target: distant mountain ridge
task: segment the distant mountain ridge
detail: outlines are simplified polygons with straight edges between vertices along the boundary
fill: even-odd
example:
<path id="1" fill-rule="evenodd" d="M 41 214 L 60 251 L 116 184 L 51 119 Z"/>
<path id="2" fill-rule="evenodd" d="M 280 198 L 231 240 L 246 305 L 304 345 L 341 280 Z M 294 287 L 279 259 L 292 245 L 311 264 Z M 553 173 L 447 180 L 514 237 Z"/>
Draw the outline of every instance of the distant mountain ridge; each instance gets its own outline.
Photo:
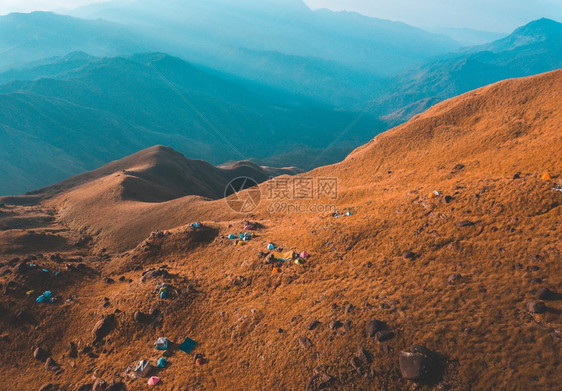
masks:
<path id="1" fill-rule="evenodd" d="M 90 19 L 101 18 L 135 27 L 155 27 L 153 34 L 165 33 L 168 41 L 176 41 L 176 50 L 170 47 L 162 49 L 177 53 L 192 50 L 194 46 L 207 45 L 212 48 L 217 48 L 220 54 L 224 48 L 244 48 L 252 50 L 277 52 L 289 55 L 321 58 L 357 68 L 367 69 L 378 75 L 395 73 L 395 69 L 404 69 L 412 64 L 459 47 L 457 43 L 445 36 L 430 33 L 403 23 L 369 17 L 351 12 L 333 12 L 325 9 L 316 11 L 310 10 L 303 1 L 295 0 L 288 2 L 273 0 L 247 0 L 234 2 L 223 0 L 191 1 L 188 6 L 182 1 L 168 1 L 163 4 L 155 0 L 142 0 L 132 1 L 115 0 L 79 8 L 70 14 Z"/>
<path id="2" fill-rule="evenodd" d="M 452 54 L 447 57 L 407 71 L 388 80 L 385 89 L 392 92 L 376 99 L 378 111 L 391 125 L 400 123 L 425 110 L 431 105 L 479 87 L 509 78 L 523 77 L 558 69 L 562 67 L 562 24 L 555 21 L 543 18 L 519 28 L 507 37 L 491 43 L 467 49 L 458 54 Z"/>
<path id="3" fill-rule="evenodd" d="M 3 142 L 0 146 L 0 161 L 6 169 L 0 173 L 0 193 L 19 193 L 50 184 L 77 173 L 89 170 L 126 155 L 162 143 L 172 146 L 190 158 L 207 160 L 216 165 L 231 160 L 258 159 L 268 165 L 267 158 L 277 155 L 286 155 L 285 161 L 297 161 L 292 164 L 303 167 L 339 161 L 357 144 L 367 139 L 375 132 L 384 130 L 373 117 L 366 117 L 348 135 L 347 140 L 317 162 L 305 155 L 290 157 L 304 148 L 323 149 L 356 118 L 356 114 L 336 110 L 296 97 L 256 87 L 246 81 L 225 78 L 189 64 L 180 59 L 159 53 L 110 58 L 93 59 L 76 52 L 52 63 L 20 71 L 21 80 L 0 85 L 0 131 Z"/>
<path id="4" fill-rule="evenodd" d="M 161 2 L 153 0 L 125 1 L 117 0 L 88 6 L 69 12 L 74 16 L 90 19 L 100 18 L 124 24 L 140 34 L 149 31 L 152 38 L 160 43 L 159 50 L 195 63 L 311 98 L 346 109 L 356 109 L 363 103 L 372 98 L 372 93 L 380 79 L 421 64 L 435 56 L 461 48 L 460 44 L 445 36 L 431 33 L 402 23 L 373 18 L 350 12 L 312 11 L 300 0 L 286 2 L 275 0 L 250 0 L 233 2 L 224 0 L 172 1 Z"/>
<path id="5" fill-rule="evenodd" d="M 546 43 L 553 46 L 556 41 L 562 40 L 562 26 L 559 22 L 546 18 L 542 18 L 531 22 L 514 30 L 510 35 L 502 39 L 497 40 L 490 43 L 471 48 L 469 52 L 489 51 L 497 53 L 503 51 L 516 49 L 520 47 L 543 43 Z"/>
<path id="6" fill-rule="evenodd" d="M 0 71 L 11 69 L 39 60 L 49 57 L 62 56 L 74 51 L 83 51 L 94 56 L 114 56 L 147 51 L 153 48 L 146 37 L 141 37 L 125 26 L 102 20 L 82 20 L 67 16 L 44 12 L 33 12 L 27 14 L 15 13 L 0 17 Z"/>

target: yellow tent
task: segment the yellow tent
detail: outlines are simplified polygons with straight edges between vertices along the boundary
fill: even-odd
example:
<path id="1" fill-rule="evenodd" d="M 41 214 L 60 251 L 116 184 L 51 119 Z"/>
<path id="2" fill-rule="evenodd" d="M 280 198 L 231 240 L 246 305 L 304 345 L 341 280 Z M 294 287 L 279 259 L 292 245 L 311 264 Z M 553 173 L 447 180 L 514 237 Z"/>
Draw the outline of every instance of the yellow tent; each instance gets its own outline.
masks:
<path id="1" fill-rule="evenodd" d="M 287 252 L 282 252 L 284 253 L 278 252 L 274 252 L 273 255 L 274 259 L 280 261 L 288 261 L 293 259 L 294 257 L 294 253 L 291 251 Z"/>

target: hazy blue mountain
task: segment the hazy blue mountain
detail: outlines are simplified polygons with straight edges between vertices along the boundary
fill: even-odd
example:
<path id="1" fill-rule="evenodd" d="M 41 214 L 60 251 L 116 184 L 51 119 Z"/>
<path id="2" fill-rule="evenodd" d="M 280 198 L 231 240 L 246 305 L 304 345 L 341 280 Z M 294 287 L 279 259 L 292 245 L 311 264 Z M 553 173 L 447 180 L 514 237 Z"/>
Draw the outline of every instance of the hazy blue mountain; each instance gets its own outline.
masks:
<path id="1" fill-rule="evenodd" d="M 84 52 L 78 51 L 72 52 L 62 57 L 51 57 L 30 63 L 26 64 L 25 67 L 13 69 L 0 73 L 0 85 L 13 81 L 28 81 L 46 77 L 53 77 L 62 73 L 79 68 L 88 64 L 98 58 L 91 56 Z"/>
<path id="2" fill-rule="evenodd" d="M 179 53 L 189 57 L 189 51 L 209 47 L 207 55 L 212 58 L 214 48 L 243 48 L 268 52 L 272 51 L 295 56 L 321 58 L 358 68 L 367 69 L 372 73 L 388 75 L 431 57 L 457 48 L 458 44 L 448 37 L 431 33 L 402 23 L 368 17 L 355 13 L 322 10 L 312 11 L 300 0 L 244 0 L 235 2 L 228 0 L 169 0 L 165 2 L 154 0 L 115 0 L 78 9 L 73 14 L 81 17 L 100 18 L 125 23 L 143 33 L 160 36 L 171 45 L 167 50 L 175 49 Z"/>
<path id="3" fill-rule="evenodd" d="M 562 24 L 548 19 L 540 19 L 517 29 L 507 37 L 491 43 L 467 49 L 462 53 L 429 63 L 402 73 L 388 80 L 385 89 L 389 92 L 377 99 L 377 111 L 383 115 L 390 124 L 400 123 L 425 110 L 430 106 L 446 99 L 497 81 L 509 78 L 527 76 L 562 68 Z"/>
<path id="4" fill-rule="evenodd" d="M 508 34 L 496 32 L 484 31 L 467 28 L 445 28 L 427 27 L 426 30 L 434 33 L 447 35 L 464 46 L 472 46 L 486 44 L 506 37 Z"/>
<path id="5" fill-rule="evenodd" d="M 322 149 L 330 143 L 356 118 L 356 114 L 337 111 L 297 97 L 203 70 L 174 57 L 162 54 L 142 54 L 125 57 L 92 59 L 83 65 L 84 54 L 74 53 L 50 64 L 45 64 L 21 72 L 21 81 L 13 81 L 0 87 L 0 163 L 5 168 L 0 179 L 0 194 L 17 193 L 50 184 L 77 173 L 97 167 L 107 162 L 157 144 L 169 145 L 191 158 L 207 160 L 215 164 L 233 160 L 256 158 L 262 161 L 277 156 L 276 162 L 308 168 L 340 160 L 355 146 L 369 139 L 378 131 L 383 130 L 382 125 L 371 117 L 365 117 L 347 134 L 343 143 L 316 161 L 306 154 L 299 153 L 303 148 Z M 74 67 L 67 60 L 75 58 Z"/>
<path id="6" fill-rule="evenodd" d="M 73 17 L 44 12 L 34 12 L 29 14 L 15 13 L 0 17 L 0 70 L 4 70 L 53 56 L 61 56 L 73 51 L 83 51 L 91 55 L 100 56 L 112 56 L 146 51 L 150 49 L 149 39 L 140 36 L 121 25 L 100 20 L 81 20 Z"/>
<path id="7" fill-rule="evenodd" d="M 159 50 L 205 66 L 346 108 L 355 108 L 374 97 L 376 86 L 380 78 L 390 76 L 416 65 L 420 65 L 432 57 L 457 49 L 462 46 L 446 36 L 435 34 L 401 23 L 364 16 L 354 13 L 323 10 L 312 11 L 300 0 L 283 1 L 273 0 L 246 0 L 242 1 L 212 0 L 171 1 L 141 0 L 134 1 L 116 0 L 104 3 L 95 4 L 73 11 L 72 15 L 92 19 L 101 18 L 125 24 L 139 34 L 149 35 L 159 41 Z"/>
<path id="8" fill-rule="evenodd" d="M 146 0 L 133 1 L 119 0 L 111 2 L 95 4 L 78 10 L 73 14 L 91 18 L 87 20 L 43 12 L 27 14 L 13 14 L 0 18 L 0 72 L 12 69 L 30 68 L 45 58 L 61 56 L 73 51 L 81 51 L 94 56 L 112 56 L 151 51 L 165 52 L 179 57 L 189 62 L 231 74 L 347 109 L 357 108 L 372 98 L 380 79 L 425 61 L 435 55 L 444 53 L 461 46 L 445 36 L 429 33 L 407 25 L 345 12 L 312 11 L 300 0 L 282 2 L 274 0 L 261 1 L 253 0 L 234 2 L 219 0 L 166 1 Z M 14 73 L 5 77 L 20 78 Z"/>
<path id="9" fill-rule="evenodd" d="M 549 51 L 554 49 L 558 55 L 562 50 L 562 24 L 553 20 L 545 18 L 541 18 L 516 29 L 513 33 L 506 37 L 484 45 L 474 47 L 467 50 L 469 52 L 480 52 L 487 51 L 495 53 L 505 52 L 510 50 L 527 48 L 534 51 L 538 48 Z"/>

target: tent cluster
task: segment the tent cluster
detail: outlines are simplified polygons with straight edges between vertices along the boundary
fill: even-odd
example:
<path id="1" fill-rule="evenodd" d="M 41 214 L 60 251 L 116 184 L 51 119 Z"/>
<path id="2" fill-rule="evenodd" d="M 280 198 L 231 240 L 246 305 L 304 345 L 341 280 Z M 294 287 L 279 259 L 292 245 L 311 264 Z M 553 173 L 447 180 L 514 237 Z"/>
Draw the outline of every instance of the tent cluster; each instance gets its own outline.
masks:
<path id="1" fill-rule="evenodd" d="M 160 384 L 163 380 L 159 377 L 154 375 L 155 369 L 165 369 L 169 360 L 165 358 L 173 356 L 173 343 L 166 337 L 159 337 L 154 344 L 155 350 L 162 352 L 162 356 L 156 360 L 156 366 L 151 364 L 150 360 L 141 360 L 137 362 L 133 368 L 129 367 L 126 372 L 133 378 L 148 378 L 147 382 L 149 386 L 154 386 Z M 186 354 L 190 354 L 197 344 L 195 341 L 187 337 L 177 348 L 177 349 L 186 353 Z M 205 356 L 199 353 L 194 355 L 194 364 L 201 367 L 206 361 Z"/>
<path id="2" fill-rule="evenodd" d="M 285 252 L 280 248 L 276 249 L 278 250 L 266 256 L 266 263 L 269 264 L 275 262 L 285 262 L 294 261 L 294 263 L 300 265 L 304 264 L 306 259 L 310 257 L 309 253 L 305 251 L 298 253 L 293 251 L 289 251 Z M 267 247 L 268 250 L 275 250 L 275 245 L 271 242 Z M 279 270 L 277 268 L 277 273 Z"/>
<path id="3" fill-rule="evenodd" d="M 50 291 L 45 291 L 43 294 L 38 297 L 37 296 L 36 302 L 39 303 L 51 303 L 55 301 L 55 299 L 52 292 Z"/>
<path id="4" fill-rule="evenodd" d="M 252 233 L 246 232 L 242 233 L 237 234 L 239 235 L 231 234 L 227 238 L 231 240 L 236 240 L 235 244 L 240 246 L 245 244 L 253 238 L 256 236 Z"/>

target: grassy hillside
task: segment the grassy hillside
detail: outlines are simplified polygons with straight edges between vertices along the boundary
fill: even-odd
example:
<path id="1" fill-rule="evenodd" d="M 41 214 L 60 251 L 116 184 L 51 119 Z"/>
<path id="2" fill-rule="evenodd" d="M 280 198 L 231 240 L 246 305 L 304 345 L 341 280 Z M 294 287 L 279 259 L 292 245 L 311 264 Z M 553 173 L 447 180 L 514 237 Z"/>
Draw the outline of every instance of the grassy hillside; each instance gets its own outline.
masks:
<path id="1" fill-rule="evenodd" d="M 177 153 L 159 147 L 115 163 L 114 169 L 81 177 L 77 186 L 62 186 L 41 200 L 40 195 L 0 198 L 0 285 L 1 330 L 0 371 L 11 380 L 3 385 L 5 390 L 37 389 L 50 383 L 51 389 L 92 389 L 99 378 L 120 390 L 146 389 L 147 378 L 132 378 L 128 369 L 144 358 L 154 364 L 164 354 L 168 365 L 151 373 L 162 378 L 161 389 L 280 390 L 515 390 L 556 390 L 561 382 L 562 279 L 561 174 L 562 70 L 527 78 L 504 81 L 443 102 L 402 125 L 380 135 L 350 154 L 345 161 L 290 178 L 294 180 L 338 178 L 338 195 L 286 200 L 301 208 L 291 211 L 272 208 L 278 199 L 268 194 L 279 178 L 224 199 L 212 200 L 194 196 L 148 201 L 124 196 L 136 174 L 152 186 L 173 189 L 181 182 L 175 175 L 152 175 L 170 171 L 169 166 L 190 168 Z M 238 214 L 228 203 L 258 191 L 264 196 L 251 214 Z M 286 251 L 310 253 L 304 262 L 269 260 L 269 242 Z M 400 356 L 413 356 L 419 363 L 414 380 L 407 380 Z M 155 339 L 165 336 L 172 341 L 166 354 L 154 348 Z M 254 237 L 241 246 L 227 236 L 250 231 Z M 177 349 L 187 336 L 198 343 L 189 354 Z M 351 215 L 335 218 L 331 209 L 311 209 L 332 204 Z M 39 304 L 34 300 L 49 289 L 56 301 Z M 161 283 L 167 284 L 166 297 L 159 297 Z M 196 220 L 204 225 L 195 231 L 188 226 Z M 155 229 L 169 230 L 169 235 L 157 234 Z M 197 353 L 205 357 L 196 366 Z"/>

